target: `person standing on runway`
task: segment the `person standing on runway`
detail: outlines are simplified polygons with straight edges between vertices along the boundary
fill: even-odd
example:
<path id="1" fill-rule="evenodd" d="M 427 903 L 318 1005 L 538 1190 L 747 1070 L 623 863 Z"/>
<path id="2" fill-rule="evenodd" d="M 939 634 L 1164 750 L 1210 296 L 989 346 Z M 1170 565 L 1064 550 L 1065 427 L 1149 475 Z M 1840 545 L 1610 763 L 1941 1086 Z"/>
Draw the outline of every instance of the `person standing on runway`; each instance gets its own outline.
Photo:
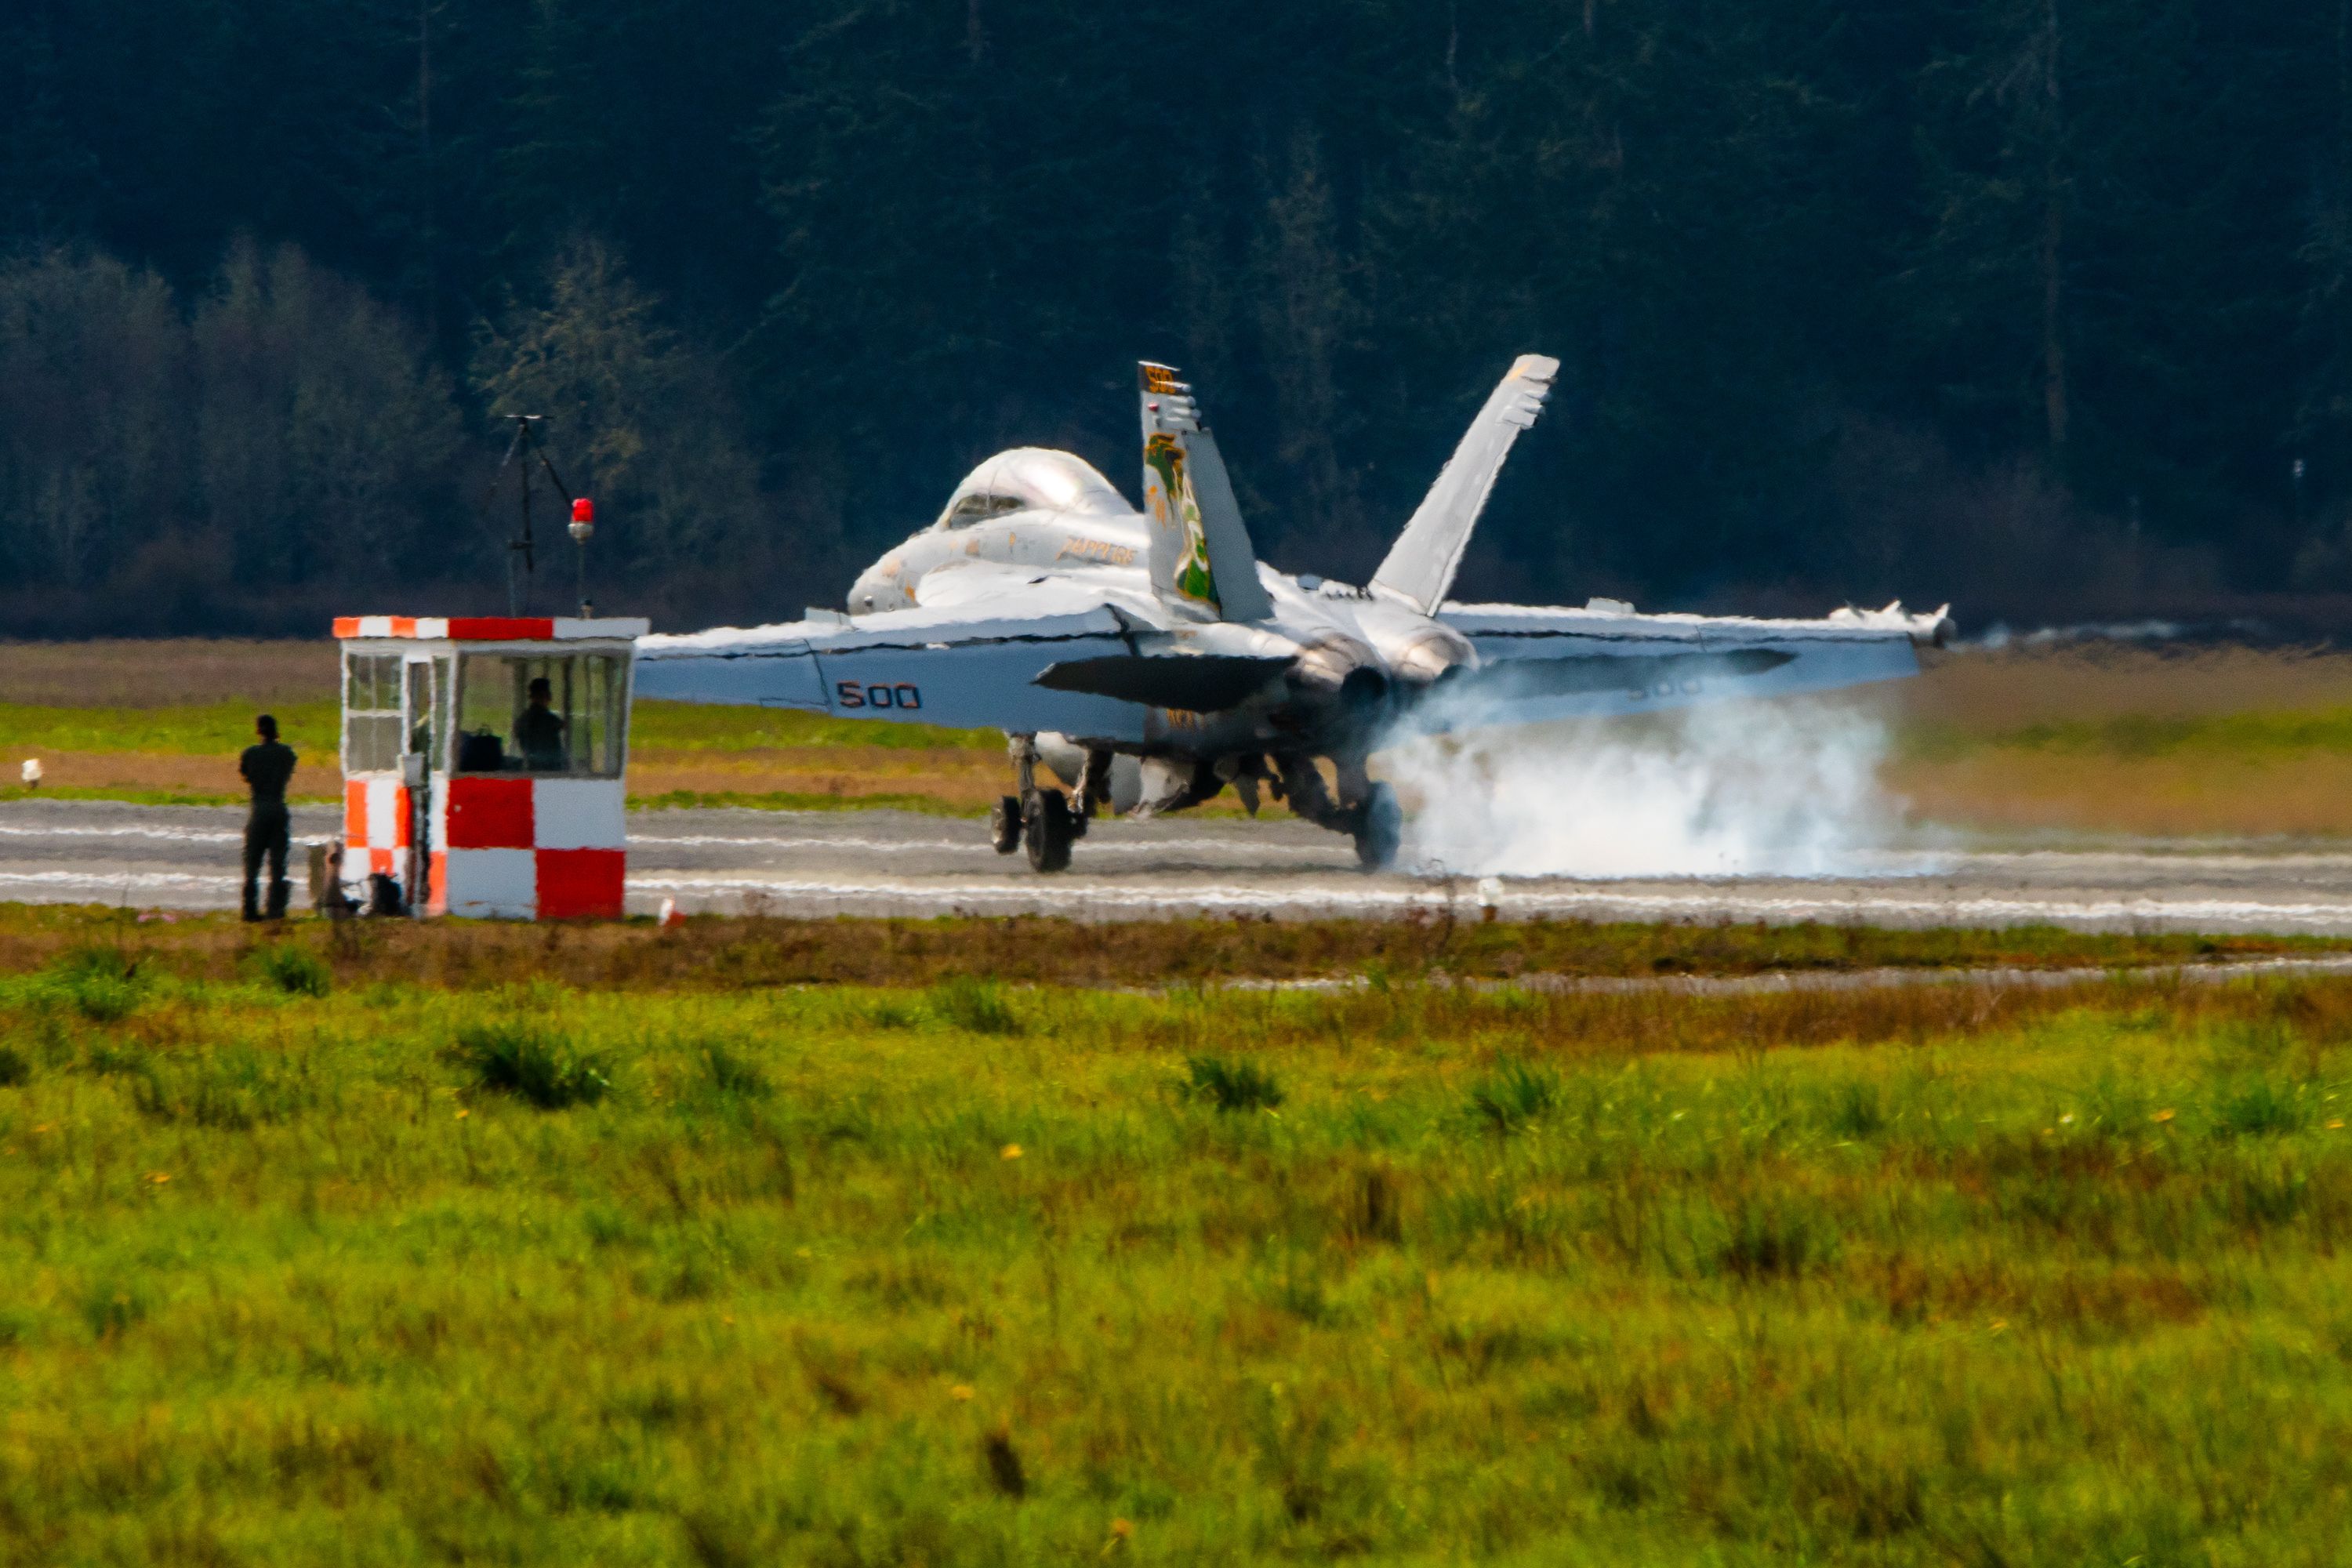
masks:
<path id="1" fill-rule="evenodd" d="M 297 753 L 278 740 L 278 726 L 271 714 L 263 713 L 255 720 L 259 742 L 243 751 L 238 770 L 249 786 L 251 801 L 244 841 L 243 919 L 248 921 L 262 920 L 257 881 L 265 857 L 269 869 L 267 919 L 283 919 L 291 888 L 285 877 L 291 826 L 285 794 L 297 763 Z"/>

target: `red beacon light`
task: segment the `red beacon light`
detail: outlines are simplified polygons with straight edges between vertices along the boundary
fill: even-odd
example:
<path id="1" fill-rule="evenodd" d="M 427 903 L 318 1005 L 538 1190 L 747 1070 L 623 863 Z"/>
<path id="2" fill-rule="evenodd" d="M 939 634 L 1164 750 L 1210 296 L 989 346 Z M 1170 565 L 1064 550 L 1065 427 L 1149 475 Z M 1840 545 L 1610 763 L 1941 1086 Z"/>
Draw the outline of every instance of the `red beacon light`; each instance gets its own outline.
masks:
<path id="1" fill-rule="evenodd" d="M 569 533 L 575 542 L 585 542 L 593 533 L 594 525 L 593 504 L 592 499 L 583 497 L 572 500 Z"/>

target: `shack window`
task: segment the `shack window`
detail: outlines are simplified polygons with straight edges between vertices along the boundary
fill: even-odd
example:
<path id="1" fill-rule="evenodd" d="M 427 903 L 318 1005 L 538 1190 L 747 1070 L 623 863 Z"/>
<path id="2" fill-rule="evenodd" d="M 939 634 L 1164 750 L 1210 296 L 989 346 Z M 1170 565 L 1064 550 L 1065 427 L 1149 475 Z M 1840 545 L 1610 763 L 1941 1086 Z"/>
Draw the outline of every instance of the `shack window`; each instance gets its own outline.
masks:
<path id="1" fill-rule="evenodd" d="M 460 658 L 456 771 L 461 773 L 527 773 L 611 777 L 620 772 L 626 697 L 624 657 L 607 653 L 539 655 L 467 652 Z"/>
<path id="2" fill-rule="evenodd" d="M 343 764 L 346 773 L 391 771 L 399 767 L 402 750 L 402 657 L 398 655 L 348 654 L 345 661 Z"/>
<path id="3" fill-rule="evenodd" d="M 433 696 L 430 729 L 421 744 L 413 742 L 413 749 L 424 752 L 431 760 L 432 768 L 446 770 L 449 764 L 447 740 L 450 733 L 450 711 L 454 690 L 454 662 L 451 657 L 444 655 L 433 658 L 432 689 Z"/>
<path id="4" fill-rule="evenodd" d="M 448 660 L 445 658 L 430 660 L 410 658 L 405 667 L 408 693 L 406 714 L 409 725 L 408 746 L 411 753 L 426 759 L 428 767 L 446 767 L 444 742 L 447 733 L 446 710 L 448 682 Z"/>

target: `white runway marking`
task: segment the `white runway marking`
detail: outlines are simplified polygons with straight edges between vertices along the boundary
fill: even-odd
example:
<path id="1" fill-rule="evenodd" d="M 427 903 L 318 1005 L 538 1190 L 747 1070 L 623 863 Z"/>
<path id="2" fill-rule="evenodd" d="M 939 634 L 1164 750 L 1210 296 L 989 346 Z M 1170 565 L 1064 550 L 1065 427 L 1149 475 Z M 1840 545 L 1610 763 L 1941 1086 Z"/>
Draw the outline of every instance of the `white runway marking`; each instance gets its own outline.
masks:
<path id="1" fill-rule="evenodd" d="M 1040 878 L 1017 856 L 994 855 L 982 826 L 883 811 L 844 815 L 687 809 L 638 815 L 631 842 L 630 908 L 648 913 L 668 896 L 690 912 L 762 909 L 783 914 L 1053 913 L 1081 919 L 1140 919 L 1172 914 L 1379 918 L 1451 910 L 1455 919 L 1482 919 L 1481 888 L 1501 918 L 1992 926 L 2041 923 L 2091 929 L 2352 934 L 2352 851 L 2329 841 L 2308 847 L 2104 840 L 2074 849 L 1891 848 L 1853 858 L 1851 875 L 1814 878 L 1454 879 L 1354 871 L 1348 842 L 1291 820 L 1194 819 L 1179 825 L 1104 822 L 1077 845 L 1071 872 Z M 225 909 L 236 903 L 242 810 L 45 800 L 0 804 L 0 899 Z M 341 816 L 331 805 L 296 808 L 297 840 L 333 833 Z"/>
<path id="2" fill-rule="evenodd" d="M 88 901 L 81 900 L 44 900 L 37 895 L 47 889 L 84 889 L 104 897 L 102 901 L 110 901 L 118 891 L 198 890 L 216 893 L 224 884 L 222 875 L 143 871 L 131 871 L 119 874 L 81 871 L 24 872 L 0 870 L 0 896 L 13 896 L 27 901 Z M 230 872 L 230 903 L 235 902 L 234 871 Z"/>
<path id="3" fill-rule="evenodd" d="M 1709 883 L 1685 893 L 1601 891 L 1583 883 L 1549 891 L 1514 884 L 1496 900 L 1499 918 L 1575 918 L 1600 921 L 1703 921 L 1983 926 L 2047 923 L 2103 928 L 2145 926 L 2179 930 L 2270 930 L 2313 932 L 2352 928 L 2352 900 L 2283 902 L 2249 899 L 2124 899 L 1917 898 L 1849 887 L 1821 896 L 1751 894 L 1732 884 Z M 632 893 L 691 900 L 697 896 L 761 894 L 783 903 L 809 900 L 947 910 L 1092 913 L 1151 910 L 1356 915 L 1452 909 L 1461 917 L 1478 919 L 1483 908 L 1465 884 L 1448 890 L 1432 886 L 1164 883 L 1133 887 L 1066 877 L 1046 888 L 977 880 L 762 877 L 749 875 L 650 873 L 629 878 Z"/>
<path id="4" fill-rule="evenodd" d="M 138 839 L 151 842 L 182 844 L 242 844 L 242 833 L 139 826 L 35 826 L 0 823 L 0 839 L 16 838 L 31 839 L 61 838 Z"/>
<path id="5" fill-rule="evenodd" d="M 632 832 L 628 838 L 633 847 L 735 847 L 773 849 L 832 849 L 889 854 L 923 853 L 997 854 L 982 827 L 975 824 L 971 832 L 957 837 L 900 838 L 814 835 L 782 837 L 728 835 L 669 835 Z M 1078 842 L 1078 852 L 1087 854 L 1199 853 L 1232 852 L 1236 847 L 1231 840 L 1201 837 L 1160 838 L 1123 842 L 1089 837 Z M 1342 859 L 1349 853 L 1343 842 L 1328 847 L 1276 844 L 1251 847 L 1250 853 L 1293 858 Z"/>
<path id="6" fill-rule="evenodd" d="M 1503 979 L 1434 976 L 1433 983 L 1485 994 L 1519 990 L 1555 994 L 1635 994 L 1662 993 L 1698 996 L 1862 991 L 1966 984 L 1990 989 L 2053 989 L 2105 983 L 2124 975 L 2139 984 L 2158 980 L 2210 984 L 2237 980 L 2352 974 L 2352 955 L 2308 959 L 2231 959 L 2206 963 L 2156 964 L 2119 971 L 2109 968 L 1877 968 L 1855 971 L 1780 971 L 1755 974 L 1623 976 L 1533 973 Z M 1253 991 L 1361 991 L 1371 984 L 1360 975 L 1294 979 L 1233 980 L 1222 983 L 1227 989 Z"/>
<path id="7" fill-rule="evenodd" d="M 992 847 L 983 841 L 976 845 L 965 841 L 942 837 L 936 838 L 887 840 L 867 837 L 812 836 L 792 837 L 755 837 L 730 835 L 669 835 L 633 832 L 628 836 L 631 847 L 753 847 L 788 849 L 807 848 L 839 848 L 887 853 L 951 851 L 976 848 L 986 851 Z"/>
<path id="8" fill-rule="evenodd" d="M 1158 882 L 1131 886 L 1062 878 L 1043 888 L 1003 881 L 953 881 L 941 879 L 896 882 L 869 879 L 765 878 L 752 875 L 650 873 L 629 877 L 630 891 L 657 896 L 723 893 L 760 893 L 781 899 L 813 898 L 927 904 L 940 910 L 984 908 L 1156 909 L 1180 906 L 1228 909 L 1306 908 L 1400 909 L 1416 904 L 1443 908 L 1444 894 L 1413 889 L 1321 889 L 1295 891 L 1276 886 L 1165 885 Z"/>

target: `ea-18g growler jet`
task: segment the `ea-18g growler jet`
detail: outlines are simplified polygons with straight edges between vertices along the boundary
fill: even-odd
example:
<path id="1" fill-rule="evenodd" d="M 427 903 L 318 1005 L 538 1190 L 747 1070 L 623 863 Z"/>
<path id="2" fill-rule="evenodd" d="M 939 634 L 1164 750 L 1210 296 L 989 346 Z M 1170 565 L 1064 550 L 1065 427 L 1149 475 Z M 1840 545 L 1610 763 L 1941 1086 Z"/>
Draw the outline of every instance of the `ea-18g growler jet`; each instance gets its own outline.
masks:
<path id="1" fill-rule="evenodd" d="M 1814 691 L 1916 673 L 1915 643 L 1944 638 L 1946 616 L 1844 610 L 1816 621 L 1636 614 L 1629 605 L 1597 598 L 1581 608 L 1453 605 L 1446 597 L 1474 527 L 1517 436 L 1536 421 L 1559 364 L 1528 354 L 1497 384 L 1366 587 L 1276 571 L 1257 560 L 1221 454 L 1190 388 L 1170 366 L 1140 365 L 1143 510 L 1074 454 L 1021 447 L 988 458 L 959 486 L 934 523 L 884 556 L 850 588 L 847 615 L 814 611 L 801 622 L 643 639 L 635 671 L 641 697 L 793 707 L 841 716 L 1002 729 L 1008 735 L 1016 788 L 993 812 L 993 844 L 1045 872 L 1063 868 L 1098 806 L 1153 815 L 1202 803 L 1230 785 L 1254 812 L 1262 784 L 1307 820 L 1350 836 L 1365 867 L 1387 866 L 1398 851 L 1402 819 L 1394 794 L 1366 771 L 1373 750 L 1405 733 L 1672 709 L 1701 701 Z"/>

